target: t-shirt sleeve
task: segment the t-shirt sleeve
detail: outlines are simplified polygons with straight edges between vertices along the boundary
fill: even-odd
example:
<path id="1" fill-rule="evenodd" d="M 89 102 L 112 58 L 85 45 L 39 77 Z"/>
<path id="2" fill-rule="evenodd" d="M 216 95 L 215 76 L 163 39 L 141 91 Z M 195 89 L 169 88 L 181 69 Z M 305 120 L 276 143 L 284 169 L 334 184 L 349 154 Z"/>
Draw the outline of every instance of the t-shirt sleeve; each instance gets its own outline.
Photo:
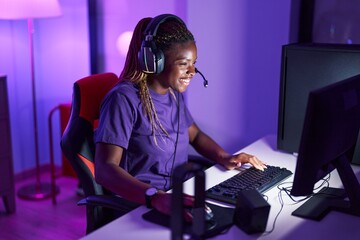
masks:
<path id="1" fill-rule="evenodd" d="M 125 96 L 117 92 L 113 92 L 113 93 L 107 96 L 104 100 L 101 107 L 100 114 L 99 125 L 95 132 L 94 137 L 95 143 L 99 143 L 99 142 L 116 145 L 127 149 L 132 131 L 136 112 L 133 109 L 133 108 Z"/>

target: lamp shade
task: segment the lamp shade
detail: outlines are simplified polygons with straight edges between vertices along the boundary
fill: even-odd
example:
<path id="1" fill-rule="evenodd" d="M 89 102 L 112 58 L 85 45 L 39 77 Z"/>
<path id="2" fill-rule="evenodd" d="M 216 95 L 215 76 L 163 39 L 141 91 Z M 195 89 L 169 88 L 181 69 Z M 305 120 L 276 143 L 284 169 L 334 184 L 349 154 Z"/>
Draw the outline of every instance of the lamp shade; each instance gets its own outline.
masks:
<path id="1" fill-rule="evenodd" d="M 43 18 L 59 16 L 62 14 L 60 6 L 58 0 L 0 0 L 0 19 L 18 19 L 39 18 Z"/>

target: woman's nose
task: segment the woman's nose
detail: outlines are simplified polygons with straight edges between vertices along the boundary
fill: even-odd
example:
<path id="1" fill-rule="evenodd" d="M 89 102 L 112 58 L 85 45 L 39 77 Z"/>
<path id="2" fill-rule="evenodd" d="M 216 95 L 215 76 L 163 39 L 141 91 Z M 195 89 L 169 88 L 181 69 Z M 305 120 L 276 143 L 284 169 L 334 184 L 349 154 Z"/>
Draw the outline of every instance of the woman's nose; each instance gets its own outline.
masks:
<path id="1" fill-rule="evenodd" d="M 196 72 L 196 70 L 195 66 L 190 66 L 188 69 L 188 70 L 187 74 L 191 74 L 189 75 L 194 76 Z"/>

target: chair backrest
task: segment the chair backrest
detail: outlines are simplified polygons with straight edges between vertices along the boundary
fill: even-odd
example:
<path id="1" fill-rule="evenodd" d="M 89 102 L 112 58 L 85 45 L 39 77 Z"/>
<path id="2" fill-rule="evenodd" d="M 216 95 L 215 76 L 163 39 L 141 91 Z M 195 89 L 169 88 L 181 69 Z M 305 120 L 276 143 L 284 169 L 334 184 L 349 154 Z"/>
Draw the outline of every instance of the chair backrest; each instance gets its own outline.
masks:
<path id="1" fill-rule="evenodd" d="M 102 186 L 96 183 L 94 177 L 94 158 L 95 146 L 93 138 L 94 128 L 96 128 L 99 117 L 101 104 L 102 100 L 112 87 L 116 85 L 119 81 L 118 77 L 113 73 L 103 73 L 89 76 L 81 79 L 75 82 L 73 88 L 73 96 L 71 110 L 71 114 L 68 123 L 61 140 L 61 147 L 62 151 L 67 158 L 74 169 L 84 190 L 85 196 L 96 195 L 101 195 L 105 193 Z"/>

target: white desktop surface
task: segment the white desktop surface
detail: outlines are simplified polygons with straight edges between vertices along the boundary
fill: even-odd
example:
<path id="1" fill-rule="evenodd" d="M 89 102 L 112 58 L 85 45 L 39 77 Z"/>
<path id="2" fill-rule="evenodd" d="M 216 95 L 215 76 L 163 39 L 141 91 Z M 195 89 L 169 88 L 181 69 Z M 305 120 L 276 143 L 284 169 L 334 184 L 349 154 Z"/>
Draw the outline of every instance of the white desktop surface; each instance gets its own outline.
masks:
<path id="1" fill-rule="evenodd" d="M 283 208 L 275 224 L 275 228 L 273 232 L 269 234 L 253 234 L 249 235 L 234 225 L 225 233 L 212 238 L 217 240 L 224 239 L 228 240 L 237 239 L 292 239 L 299 239 L 303 240 L 322 239 L 326 240 L 335 239 L 345 240 L 352 239 L 360 239 L 360 217 L 353 216 L 333 211 L 326 215 L 320 222 L 298 218 L 290 214 L 303 203 L 294 204 L 285 193 L 282 197 L 284 204 Z M 106 225 L 83 238 L 84 240 L 99 239 L 117 239 L 136 240 L 140 239 L 155 240 L 166 240 L 171 239 L 171 233 L 170 229 L 146 221 L 141 217 L 145 212 L 149 211 L 144 205 L 138 208 Z M 296 157 L 290 154 L 280 152 L 276 150 L 276 136 L 267 136 L 240 150 L 239 152 L 245 152 L 255 155 L 260 159 L 270 165 L 285 167 L 295 173 Z M 222 167 L 216 165 L 206 170 L 206 188 L 209 188 L 218 183 L 238 173 L 238 170 L 225 171 Z M 271 206 L 266 231 L 270 230 L 281 207 L 278 195 L 279 191 L 276 187 L 264 193 L 268 198 L 268 202 Z M 341 187 L 342 185 L 336 170 L 331 173 L 330 187 Z M 184 183 L 184 193 L 193 194 L 194 185 L 193 178 Z M 360 166 L 353 166 L 354 171 L 360 180 Z M 293 175 L 283 182 L 290 182 L 285 186 L 291 186 Z"/>

